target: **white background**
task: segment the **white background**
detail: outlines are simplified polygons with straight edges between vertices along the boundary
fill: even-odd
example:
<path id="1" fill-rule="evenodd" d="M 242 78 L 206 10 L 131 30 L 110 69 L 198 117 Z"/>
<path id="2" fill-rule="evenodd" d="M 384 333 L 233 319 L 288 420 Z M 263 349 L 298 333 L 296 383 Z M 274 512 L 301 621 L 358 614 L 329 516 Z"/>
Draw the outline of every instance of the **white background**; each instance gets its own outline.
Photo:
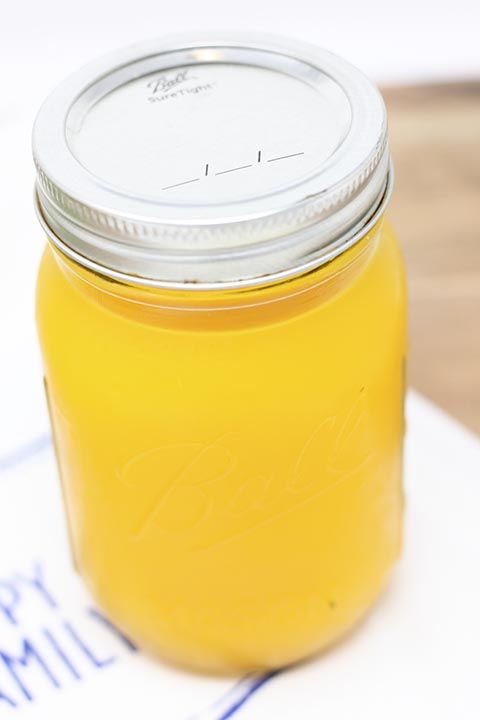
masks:
<path id="1" fill-rule="evenodd" d="M 447 3 L 442 0 L 329 0 L 293 0 L 289 3 L 279 0 L 179 0 L 167 3 L 163 0 L 76 0 L 28 0 L 7 2 L 2 0 L 0 19 L 0 214 L 2 231 L 0 241 L 0 454 L 10 451 L 21 440 L 37 434 L 47 428 L 41 385 L 41 377 L 33 317 L 35 275 L 43 239 L 32 210 L 33 174 L 30 151 L 30 132 L 36 110 L 44 97 L 64 76 L 95 56 L 119 46 L 160 34 L 199 29 L 251 29 L 290 35 L 319 44 L 343 55 L 380 83 L 388 83 L 480 77 L 480 3 L 476 0 L 458 0 Z"/>

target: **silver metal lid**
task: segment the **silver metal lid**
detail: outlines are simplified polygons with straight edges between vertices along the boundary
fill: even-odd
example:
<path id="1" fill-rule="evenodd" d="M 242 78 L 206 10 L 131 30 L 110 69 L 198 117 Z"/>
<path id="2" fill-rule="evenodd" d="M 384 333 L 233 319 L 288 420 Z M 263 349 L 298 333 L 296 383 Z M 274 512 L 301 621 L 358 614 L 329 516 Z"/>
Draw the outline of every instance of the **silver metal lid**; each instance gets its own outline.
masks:
<path id="1" fill-rule="evenodd" d="M 198 288 L 248 285 L 294 274 L 301 269 L 321 264 L 351 245 L 376 215 L 385 197 L 389 171 L 386 112 L 379 92 L 358 70 L 340 58 L 310 45 L 256 34 L 211 34 L 204 36 L 176 36 L 132 46 L 94 62 L 64 81 L 47 99 L 37 115 L 33 136 L 33 149 L 37 172 L 37 196 L 40 219 L 55 244 L 76 261 L 112 277 L 149 285 Z"/>

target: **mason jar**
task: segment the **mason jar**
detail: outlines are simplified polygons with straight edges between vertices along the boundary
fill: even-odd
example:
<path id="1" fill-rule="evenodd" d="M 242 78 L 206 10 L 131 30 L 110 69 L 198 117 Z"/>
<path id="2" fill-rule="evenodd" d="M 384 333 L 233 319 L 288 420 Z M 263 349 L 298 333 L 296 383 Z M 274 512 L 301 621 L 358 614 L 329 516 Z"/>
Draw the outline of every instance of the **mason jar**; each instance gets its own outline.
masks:
<path id="1" fill-rule="evenodd" d="M 140 646 L 177 663 L 210 670 L 275 668 L 297 661 L 334 643 L 360 621 L 384 586 L 401 546 L 405 307 L 404 271 L 397 241 L 384 215 L 392 187 L 385 107 L 378 92 L 362 74 L 344 60 L 307 44 L 260 35 L 175 36 L 126 48 L 93 63 L 64 81 L 42 105 L 34 129 L 37 213 L 48 240 L 38 278 L 37 317 L 49 407 L 75 566 L 108 616 Z"/>

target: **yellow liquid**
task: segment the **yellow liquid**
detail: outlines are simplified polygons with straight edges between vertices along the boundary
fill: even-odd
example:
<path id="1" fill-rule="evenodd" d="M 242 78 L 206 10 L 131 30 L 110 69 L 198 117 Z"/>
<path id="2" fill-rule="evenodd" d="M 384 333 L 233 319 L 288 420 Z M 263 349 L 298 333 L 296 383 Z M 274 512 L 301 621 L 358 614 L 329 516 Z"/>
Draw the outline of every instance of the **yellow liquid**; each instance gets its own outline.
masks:
<path id="1" fill-rule="evenodd" d="M 400 550 L 402 509 L 401 468 L 403 425 L 403 373 L 405 350 L 405 298 L 403 269 L 395 237 L 385 224 L 330 264 L 302 277 L 275 286 L 232 292 L 165 291 L 130 287 L 106 280 L 78 267 L 48 247 L 41 265 L 38 287 L 38 323 L 51 411 L 75 563 L 99 602 L 117 624 L 140 645 L 174 661 L 206 669 L 267 668 L 289 664 L 331 644 L 357 622 L 378 595 Z"/>

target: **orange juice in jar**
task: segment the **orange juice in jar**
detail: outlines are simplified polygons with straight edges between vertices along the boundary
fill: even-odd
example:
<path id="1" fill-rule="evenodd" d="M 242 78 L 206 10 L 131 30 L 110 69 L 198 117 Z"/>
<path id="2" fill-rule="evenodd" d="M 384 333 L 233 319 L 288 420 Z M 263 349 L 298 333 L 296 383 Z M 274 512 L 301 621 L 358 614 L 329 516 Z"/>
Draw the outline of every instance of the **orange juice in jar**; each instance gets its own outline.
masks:
<path id="1" fill-rule="evenodd" d="M 405 340 L 405 296 L 403 267 L 396 239 L 383 215 L 392 186 L 384 105 L 378 92 L 354 67 L 327 52 L 300 43 L 252 34 L 237 36 L 212 34 L 206 37 L 175 37 L 135 46 L 91 64 L 63 83 L 42 106 L 34 130 L 38 214 L 48 239 L 38 279 L 37 316 L 51 417 L 75 565 L 100 604 L 116 624 L 142 646 L 175 662 L 212 670 L 273 668 L 292 663 L 332 644 L 358 622 L 381 591 L 401 547 L 402 491 L 401 484 Z"/>

